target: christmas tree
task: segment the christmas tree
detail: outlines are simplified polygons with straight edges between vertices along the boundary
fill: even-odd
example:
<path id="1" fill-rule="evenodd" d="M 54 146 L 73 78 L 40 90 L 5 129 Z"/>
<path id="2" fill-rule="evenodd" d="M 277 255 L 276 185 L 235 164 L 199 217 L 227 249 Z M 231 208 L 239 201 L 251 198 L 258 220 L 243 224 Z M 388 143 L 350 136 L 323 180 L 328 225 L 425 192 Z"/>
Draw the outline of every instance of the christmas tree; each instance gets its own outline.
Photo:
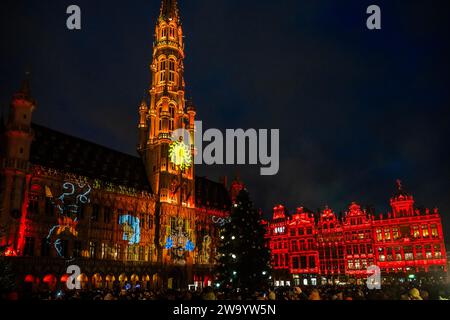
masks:
<path id="1" fill-rule="evenodd" d="M 262 217 L 254 208 L 246 189 L 243 189 L 237 196 L 235 204 L 233 204 L 230 217 L 230 222 L 224 225 L 220 234 L 221 243 L 218 252 L 218 266 L 216 272 L 217 279 L 216 286 L 224 290 L 238 290 L 244 294 L 250 295 L 255 292 L 267 289 L 269 279 L 271 271 L 270 262 L 270 254 L 269 250 L 265 245 L 265 228 L 262 224 Z"/>

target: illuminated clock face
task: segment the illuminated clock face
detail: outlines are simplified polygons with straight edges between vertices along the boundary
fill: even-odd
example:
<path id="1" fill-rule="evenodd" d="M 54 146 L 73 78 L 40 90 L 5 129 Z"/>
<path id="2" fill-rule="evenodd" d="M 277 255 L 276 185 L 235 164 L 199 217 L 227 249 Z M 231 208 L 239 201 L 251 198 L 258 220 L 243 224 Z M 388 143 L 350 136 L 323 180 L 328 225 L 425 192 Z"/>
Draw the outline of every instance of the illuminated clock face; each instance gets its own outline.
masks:
<path id="1" fill-rule="evenodd" d="M 176 141 L 172 142 L 169 148 L 169 155 L 170 161 L 180 168 L 183 169 L 189 168 L 192 164 L 192 159 L 190 149 L 188 145 L 187 145 L 182 141 Z"/>

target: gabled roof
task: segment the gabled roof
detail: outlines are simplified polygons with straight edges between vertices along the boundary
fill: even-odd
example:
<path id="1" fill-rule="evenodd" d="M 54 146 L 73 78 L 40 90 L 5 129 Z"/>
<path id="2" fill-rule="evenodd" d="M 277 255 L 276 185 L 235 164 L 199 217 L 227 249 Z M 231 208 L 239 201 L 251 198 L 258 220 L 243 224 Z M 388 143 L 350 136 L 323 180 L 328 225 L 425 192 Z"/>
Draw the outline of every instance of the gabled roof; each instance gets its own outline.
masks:
<path id="1" fill-rule="evenodd" d="M 142 191 L 152 192 L 146 173 L 144 165 L 141 158 L 110 149 L 100 145 L 50 129 L 32 122 L 32 128 L 34 132 L 34 137 L 31 148 L 30 160 L 32 164 L 80 175 L 92 179 L 98 179 L 118 185 L 135 188 Z M 196 188 L 196 206 L 220 210 L 229 210 L 231 206 L 231 201 L 229 193 L 224 185 L 206 178 L 197 176 L 195 180 Z"/>
<path id="2" fill-rule="evenodd" d="M 33 122 L 32 127 L 35 136 L 31 147 L 30 162 L 35 165 L 40 165 L 42 166 L 76 174 L 92 179 L 99 179 L 119 185 L 135 188 L 141 191 L 151 192 L 151 189 L 142 160 L 138 157 L 113 150 L 85 140 L 68 135 L 34 123 Z"/>

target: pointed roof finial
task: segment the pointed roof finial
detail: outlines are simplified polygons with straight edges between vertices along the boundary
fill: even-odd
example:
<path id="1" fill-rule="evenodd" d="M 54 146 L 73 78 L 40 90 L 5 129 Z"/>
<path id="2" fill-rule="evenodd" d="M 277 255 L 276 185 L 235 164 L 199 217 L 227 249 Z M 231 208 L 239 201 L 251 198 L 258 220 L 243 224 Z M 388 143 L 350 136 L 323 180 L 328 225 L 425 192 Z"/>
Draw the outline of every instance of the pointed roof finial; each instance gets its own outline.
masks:
<path id="1" fill-rule="evenodd" d="M 177 0 L 162 0 L 161 4 L 160 17 L 160 18 L 165 19 L 170 19 L 168 20 L 175 19 L 179 19 L 179 15 L 178 11 Z"/>
<path id="2" fill-rule="evenodd" d="M 402 191 L 403 187 L 402 185 L 402 181 L 399 179 L 397 179 L 396 182 L 397 187 L 398 191 Z"/>

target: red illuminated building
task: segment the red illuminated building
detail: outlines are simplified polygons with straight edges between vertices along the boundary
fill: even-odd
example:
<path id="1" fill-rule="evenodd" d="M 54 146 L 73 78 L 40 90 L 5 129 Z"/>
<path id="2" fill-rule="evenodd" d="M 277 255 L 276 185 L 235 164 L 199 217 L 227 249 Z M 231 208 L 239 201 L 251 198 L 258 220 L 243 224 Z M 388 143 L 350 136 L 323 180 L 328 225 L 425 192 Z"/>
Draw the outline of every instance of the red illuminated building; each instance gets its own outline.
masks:
<path id="1" fill-rule="evenodd" d="M 339 217 L 328 207 L 316 214 L 304 208 L 298 208 L 293 215 L 289 215 L 281 204 L 275 207 L 273 217 L 267 226 L 267 240 L 272 253 L 273 281 L 275 286 L 307 284 L 343 283 L 350 282 L 361 283 L 368 275 L 367 268 L 374 265 L 380 268 L 383 280 L 396 279 L 404 281 L 427 277 L 432 277 L 436 280 L 443 280 L 447 270 L 447 260 L 441 221 L 438 210 L 420 209 L 414 207 L 414 198 L 404 190 L 399 181 L 397 189 L 390 202 L 392 211 L 385 216 L 381 215 L 377 217 L 353 202 L 343 216 Z"/>

